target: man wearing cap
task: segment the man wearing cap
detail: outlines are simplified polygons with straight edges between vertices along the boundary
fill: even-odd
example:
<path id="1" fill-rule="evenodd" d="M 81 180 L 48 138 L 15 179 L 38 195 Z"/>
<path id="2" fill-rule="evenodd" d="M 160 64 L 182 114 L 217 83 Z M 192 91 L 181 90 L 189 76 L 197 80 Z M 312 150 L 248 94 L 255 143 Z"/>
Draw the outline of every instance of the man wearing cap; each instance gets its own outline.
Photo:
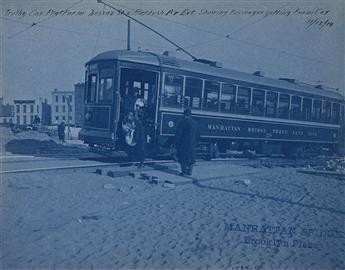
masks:
<path id="1" fill-rule="evenodd" d="M 197 141 L 198 131 L 197 125 L 195 121 L 191 117 L 191 109 L 184 109 L 184 118 L 179 124 L 176 131 L 175 138 L 175 144 L 177 152 L 178 161 L 181 166 L 181 171 L 182 171 L 180 175 L 192 175 L 192 169 L 195 162 L 195 150 Z"/>

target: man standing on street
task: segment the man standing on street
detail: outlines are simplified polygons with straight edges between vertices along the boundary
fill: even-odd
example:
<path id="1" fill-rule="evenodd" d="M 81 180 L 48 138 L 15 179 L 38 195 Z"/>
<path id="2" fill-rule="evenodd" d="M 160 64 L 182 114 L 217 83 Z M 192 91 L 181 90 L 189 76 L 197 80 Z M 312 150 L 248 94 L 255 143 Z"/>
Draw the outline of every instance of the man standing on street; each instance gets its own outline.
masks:
<path id="1" fill-rule="evenodd" d="M 184 114 L 184 118 L 179 124 L 176 131 L 175 138 L 175 144 L 177 152 L 178 161 L 181 166 L 181 171 L 180 175 L 192 175 L 192 168 L 195 161 L 195 150 L 197 141 L 198 131 L 197 125 L 195 121 L 191 117 L 191 109 L 185 109 Z"/>

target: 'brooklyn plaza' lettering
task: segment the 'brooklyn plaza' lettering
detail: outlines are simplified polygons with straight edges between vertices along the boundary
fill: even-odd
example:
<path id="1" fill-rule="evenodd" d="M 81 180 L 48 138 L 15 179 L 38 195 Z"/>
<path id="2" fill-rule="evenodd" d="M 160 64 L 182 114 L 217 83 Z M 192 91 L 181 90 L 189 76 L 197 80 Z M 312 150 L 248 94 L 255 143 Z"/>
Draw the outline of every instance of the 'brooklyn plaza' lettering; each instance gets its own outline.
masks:
<path id="1" fill-rule="evenodd" d="M 227 231 L 238 232 L 245 234 L 243 244 L 251 245 L 254 247 L 281 247 L 304 248 L 316 248 L 318 247 L 316 243 L 309 241 L 302 240 L 296 237 L 296 227 L 274 226 L 266 224 L 261 225 L 249 224 L 229 223 L 225 223 L 225 228 Z M 249 235 L 252 233 L 261 234 L 261 236 L 257 236 Z"/>

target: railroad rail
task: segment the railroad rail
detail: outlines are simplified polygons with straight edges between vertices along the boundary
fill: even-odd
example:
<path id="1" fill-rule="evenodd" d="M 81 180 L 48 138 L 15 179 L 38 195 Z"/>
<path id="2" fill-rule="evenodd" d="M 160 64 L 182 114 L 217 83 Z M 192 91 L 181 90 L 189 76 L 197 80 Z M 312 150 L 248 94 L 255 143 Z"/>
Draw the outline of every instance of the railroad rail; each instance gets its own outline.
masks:
<path id="1" fill-rule="evenodd" d="M 309 159 L 301 159 L 293 160 L 281 158 L 219 158 L 215 159 L 212 159 L 212 161 L 198 160 L 197 163 L 216 162 L 222 163 L 220 162 L 255 167 L 265 167 L 269 168 L 276 167 L 304 167 L 317 166 L 324 165 L 327 160 L 330 160 L 330 158 Z M 0 172 L 3 175 L 7 174 L 24 173 L 30 173 L 50 171 L 55 171 L 79 169 L 108 168 L 106 167 L 129 167 L 138 164 L 137 162 L 121 161 L 115 162 L 106 162 L 102 163 L 82 164 L 73 165 L 57 166 L 53 166 L 33 168 L 22 169 L 12 170 L 4 170 Z M 145 161 L 145 165 L 164 164 L 171 164 L 177 162 L 169 158 L 164 160 L 149 160 Z M 26 162 L 41 162 L 45 160 L 40 159 L 34 160 L 31 159 Z M 25 160 L 21 160 L 20 162 L 25 162 Z M 97 158 L 93 159 L 97 161 Z"/>

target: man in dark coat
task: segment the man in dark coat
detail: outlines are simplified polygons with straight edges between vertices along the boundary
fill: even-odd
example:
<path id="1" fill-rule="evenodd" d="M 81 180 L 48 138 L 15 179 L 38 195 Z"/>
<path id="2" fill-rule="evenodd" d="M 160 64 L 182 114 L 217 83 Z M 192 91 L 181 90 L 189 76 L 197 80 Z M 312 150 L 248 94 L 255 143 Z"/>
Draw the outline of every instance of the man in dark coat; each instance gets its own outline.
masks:
<path id="1" fill-rule="evenodd" d="M 59 139 L 61 142 L 65 142 L 65 126 L 66 126 L 64 121 L 63 120 L 60 124 L 59 126 L 58 124 L 58 135 Z"/>
<path id="2" fill-rule="evenodd" d="M 192 168 L 195 161 L 195 150 L 197 141 L 198 131 L 197 125 L 195 121 L 191 117 L 191 110 L 187 108 L 184 112 L 184 118 L 179 124 L 176 131 L 175 138 L 175 144 L 177 152 L 178 161 L 181 166 L 181 175 L 192 175 Z"/>

